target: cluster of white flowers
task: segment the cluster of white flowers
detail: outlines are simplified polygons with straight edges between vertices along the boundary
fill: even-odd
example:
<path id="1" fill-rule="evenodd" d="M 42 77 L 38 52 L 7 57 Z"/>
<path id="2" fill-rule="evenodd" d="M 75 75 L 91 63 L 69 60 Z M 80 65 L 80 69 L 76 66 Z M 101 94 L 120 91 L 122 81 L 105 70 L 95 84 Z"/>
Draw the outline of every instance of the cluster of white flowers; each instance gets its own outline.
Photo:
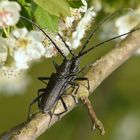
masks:
<path id="1" fill-rule="evenodd" d="M 4 0 L 0 2 L 0 27 L 6 35 L 4 37 L 0 36 L 0 84 L 1 82 L 0 90 L 6 89 L 4 85 L 11 85 L 7 82 L 18 81 L 18 83 L 13 86 L 15 90 L 21 90 L 20 86 L 24 89 L 26 84 L 23 84 L 23 80 L 26 83 L 24 80 L 29 78 L 24 78 L 26 70 L 30 67 L 32 63 L 38 60 L 43 57 L 48 58 L 55 56 L 59 53 L 50 40 L 40 31 L 34 30 L 30 31 L 25 27 L 20 28 L 16 27 L 16 25 L 20 19 L 20 15 L 21 7 L 17 2 L 13 1 Z M 85 35 L 85 33 L 89 28 L 96 15 L 95 11 L 92 7 L 88 8 L 86 0 L 80 0 L 84 4 L 79 8 L 70 8 L 71 16 L 65 17 L 59 22 L 58 31 L 65 41 L 68 46 L 72 49 L 77 49 L 81 44 L 81 40 Z M 140 22 L 140 7 L 138 9 L 125 15 L 120 17 L 115 21 L 115 26 L 113 21 L 104 25 L 105 32 L 105 36 L 103 32 L 102 37 L 106 36 L 106 34 L 112 36 L 112 34 L 116 33 L 120 34 L 125 33 L 129 31 Z M 46 33 L 52 38 L 59 48 L 65 55 L 69 55 L 69 51 L 63 42 L 57 34 L 48 32 Z M 97 7 L 96 11 L 99 11 L 101 8 L 101 1 L 94 1 L 97 3 Z M 110 35 L 110 26 L 113 30 Z M 137 53 L 140 53 L 140 48 Z M 21 84 L 19 83 L 21 79 Z M 17 85 L 18 87 L 14 86 Z M 96 9 L 96 3 L 95 6 Z"/>
<path id="2" fill-rule="evenodd" d="M 91 25 L 92 22 L 96 15 L 96 14 L 93 9 L 93 7 L 92 7 L 88 9 L 87 6 L 87 2 L 84 0 L 82 0 L 83 6 L 78 9 L 74 9 L 72 8 L 70 9 L 72 14 L 72 16 L 71 17 L 67 17 L 63 20 L 63 24 L 61 20 L 59 28 L 61 34 L 65 37 L 65 42 L 66 40 L 67 45 L 69 45 L 70 49 L 77 49 L 81 44 L 81 40 L 84 36 L 86 31 L 88 30 Z"/>
<path id="3" fill-rule="evenodd" d="M 12 87 L 15 87 L 13 91 L 18 90 L 22 88 L 25 88 L 25 84 L 23 84 L 23 80 L 26 84 L 24 77 L 22 76 L 25 75 L 26 70 L 30 67 L 32 63 L 38 60 L 42 57 L 46 57 L 47 58 L 52 57 L 58 54 L 58 52 L 54 45 L 51 42 L 41 31 L 37 31 L 33 30 L 32 31 L 28 31 L 26 27 L 20 28 L 16 27 L 17 22 L 18 23 L 20 16 L 20 12 L 21 8 L 19 4 L 16 2 L 6 0 L 0 2 L 0 26 L 4 33 L 5 33 L 5 37 L 0 37 L 0 76 L 1 76 L 0 81 L 1 85 L 0 90 L 6 89 L 4 85 L 13 85 L 7 82 L 18 81 L 18 84 L 16 84 Z M 95 16 L 96 15 L 92 8 L 87 9 L 87 4 L 86 0 L 81 0 L 83 4 L 84 5 L 79 8 L 72 8 L 70 9 L 71 13 L 71 17 L 65 17 L 59 24 L 59 32 L 62 36 L 71 49 L 76 49 L 81 44 L 81 40 L 84 36 L 86 31 L 89 27 Z M 51 38 L 53 39 L 60 49 L 65 55 L 69 55 L 69 52 L 65 45 L 57 34 L 53 33 L 48 33 Z M 18 87 L 14 86 L 17 85 Z"/>

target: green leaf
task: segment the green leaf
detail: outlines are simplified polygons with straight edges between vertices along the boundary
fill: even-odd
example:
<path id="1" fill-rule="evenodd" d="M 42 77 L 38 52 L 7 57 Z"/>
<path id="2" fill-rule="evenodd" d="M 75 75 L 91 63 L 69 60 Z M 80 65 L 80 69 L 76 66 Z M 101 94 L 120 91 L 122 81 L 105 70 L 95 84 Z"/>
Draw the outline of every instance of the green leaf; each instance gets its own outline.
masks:
<path id="1" fill-rule="evenodd" d="M 46 11 L 40 7 L 37 7 L 34 12 L 34 17 L 37 23 L 38 24 L 42 27 L 40 28 L 46 28 L 51 31 L 57 31 L 58 25 L 58 20 L 59 18 L 53 15 L 51 15 Z"/>
<path id="2" fill-rule="evenodd" d="M 31 15 L 32 9 L 31 8 L 31 4 L 25 0 L 19 0 L 18 2 L 21 6 L 21 15 L 23 16 L 25 16 L 28 17 L 26 16 L 30 17 Z"/>
<path id="3" fill-rule="evenodd" d="M 32 13 L 32 11 L 31 4 L 29 3 L 24 0 L 20 0 L 18 1 L 21 6 L 21 10 L 20 15 L 29 19 L 31 19 Z M 32 23 L 29 22 L 22 18 L 21 18 L 19 22 L 17 24 L 18 27 L 23 27 L 24 26 L 31 30 L 32 29 L 33 29 Z"/>
<path id="4" fill-rule="evenodd" d="M 82 0 L 68 0 L 69 5 L 73 8 L 78 8 L 82 6 L 84 4 L 80 1 Z"/>
<path id="5" fill-rule="evenodd" d="M 70 14 L 70 10 L 69 9 L 70 7 L 67 1 L 65 0 L 34 0 L 35 3 L 45 10 L 50 14 L 54 15 L 58 17 L 63 16 L 69 16 Z"/>

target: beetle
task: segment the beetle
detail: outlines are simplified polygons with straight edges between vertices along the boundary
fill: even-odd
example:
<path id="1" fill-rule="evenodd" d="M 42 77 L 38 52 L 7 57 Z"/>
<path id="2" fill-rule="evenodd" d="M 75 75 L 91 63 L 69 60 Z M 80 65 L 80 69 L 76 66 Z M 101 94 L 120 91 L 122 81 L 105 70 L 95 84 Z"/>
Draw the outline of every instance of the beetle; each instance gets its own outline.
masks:
<path id="1" fill-rule="evenodd" d="M 44 30 L 40 28 L 37 24 L 30 20 L 25 18 L 26 17 L 21 17 L 31 22 L 43 32 L 46 36 L 52 43 L 60 54 L 62 55 L 63 59 L 63 60 L 62 64 L 55 66 L 56 68 L 56 72 L 51 74 L 51 76 L 49 77 L 39 77 L 38 79 L 46 84 L 46 87 L 38 90 L 38 97 L 35 98 L 31 103 L 29 107 L 28 118 L 29 119 L 31 108 L 32 105 L 36 102 L 38 102 L 38 108 L 44 113 L 49 113 L 51 116 L 51 111 L 52 109 L 58 101 L 60 99 L 62 102 L 66 111 L 67 111 L 67 108 L 62 98 L 62 96 L 65 92 L 67 88 L 71 85 L 77 87 L 76 91 L 76 93 L 79 87 L 79 85 L 74 81 L 79 80 L 86 80 L 88 84 L 88 89 L 90 88 L 89 85 L 88 79 L 85 77 L 78 77 L 77 75 L 85 69 L 86 68 L 84 68 L 80 70 L 79 63 L 80 65 L 80 58 L 86 54 L 91 51 L 95 48 L 102 45 L 103 44 L 115 39 L 133 32 L 140 29 L 140 28 L 134 29 L 128 32 L 115 37 L 109 39 L 95 45 L 88 49 L 84 51 L 84 50 L 88 43 L 91 38 L 95 32 L 108 18 L 108 17 L 101 22 L 96 27 L 92 32 L 85 43 L 80 51 L 77 55 L 71 50 L 62 37 L 58 32 L 58 34 L 60 38 L 65 45 L 65 46 L 69 51 L 72 57 L 70 59 L 66 57 L 64 53 L 61 51 L 57 45 Z M 46 82 L 47 80 L 48 82 L 48 83 Z M 113 13 L 112 16 L 114 15 Z"/>

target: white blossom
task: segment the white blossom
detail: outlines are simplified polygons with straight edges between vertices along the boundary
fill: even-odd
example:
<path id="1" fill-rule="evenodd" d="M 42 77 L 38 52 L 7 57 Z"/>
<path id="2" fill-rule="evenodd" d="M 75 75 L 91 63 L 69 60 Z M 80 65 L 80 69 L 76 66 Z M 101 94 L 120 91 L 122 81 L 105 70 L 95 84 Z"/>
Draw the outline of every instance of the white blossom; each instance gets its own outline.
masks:
<path id="1" fill-rule="evenodd" d="M 45 57 L 48 58 L 55 56 L 59 53 L 58 52 L 56 48 L 52 43 L 53 42 L 51 42 L 46 38 L 44 42 L 46 52 L 45 50 Z M 55 43 L 62 52 L 63 54 L 68 55 L 69 53 L 69 52 L 65 45 L 62 41 L 58 35 L 54 34 L 49 34 L 54 41 Z"/>
<path id="2" fill-rule="evenodd" d="M 53 46 L 55 45 L 49 44 L 51 45 L 47 45 L 45 48 L 45 56 L 46 58 L 50 58 L 56 55 L 57 53 L 57 51 L 55 47 Z"/>
<path id="3" fill-rule="evenodd" d="M 31 61 L 36 60 L 40 58 L 44 55 L 45 51 L 45 49 L 41 41 L 43 41 L 43 36 L 40 32 L 36 31 L 32 31 L 28 32 L 29 31 L 25 28 L 20 28 L 22 29 L 17 29 L 12 32 L 11 35 L 7 40 L 10 49 L 13 49 L 13 56 L 15 63 L 16 68 L 21 69 L 26 69 L 30 66 L 28 65 Z"/>
<path id="4" fill-rule="evenodd" d="M 118 34 L 122 34 L 128 32 L 129 31 L 137 25 L 140 21 L 140 8 L 136 10 L 135 11 L 127 13 L 127 14 L 120 17 L 116 20 L 115 24 L 118 29 Z"/>
<path id="5" fill-rule="evenodd" d="M 118 35 L 117 31 L 117 27 L 115 27 L 115 25 L 114 20 L 110 20 L 112 21 L 109 21 L 103 24 L 102 31 L 99 35 L 100 39 L 103 40 L 107 40 L 105 39 L 111 38 Z M 111 29 L 111 30 L 110 31 L 110 29 Z M 114 39 L 114 41 L 115 41 L 115 40 Z"/>
<path id="6" fill-rule="evenodd" d="M 92 20 L 93 22 L 93 16 L 94 18 L 96 14 L 95 13 L 93 10 L 93 8 L 89 8 L 86 12 L 82 18 L 78 23 L 76 27 L 76 30 L 72 33 L 72 37 L 67 40 L 67 42 L 69 42 L 71 48 L 74 49 L 75 49 L 81 45 L 81 40 L 84 36 L 85 35 L 85 31 L 88 29 L 91 24 Z"/>
<path id="7" fill-rule="evenodd" d="M 87 2 L 84 0 L 82 0 L 83 4 L 83 6 L 77 9 L 75 8 L 76 9 L 71 8 L 71 15 L 70 17 L 66 17 L 64 20 L 64 22 L 60 22 L 60 24 L 59 31 L 64 38 L 64 41 L 65 39 L 67 45 L 72 49 L 75 49 L 81 45 L 81 39 L 84 38 L 85 33 L 88 29 L 92 22 L 96 14 L 93 9 L 92 7 L 88 9 L 87 8 Z"/>
<path id="8" fill-rule="evenodd" d="M 31 59 L 23 49 L 17 49 L 19 50 L 15 51 L 14 56 L 13 55 L 15 62 L 15 67 L 19 69 L 25 69 L 29 68 L 29 67 L 28 63 Z"/>
<path id="9" fill-rule="evenodd" d="M 132 29 L 137 25 L 140 23 L 140 7 L 132 12 L 130 12 L 127 14 L 118 18 L 115 23 L 115 24 L 118 29 L 118 34 L 120 34 L 118 35 L 123 34 L 130 31 Z M 138 52 L 137 50 L 136 54 L 140 54 L 140 49 L 138 49 Z M 121 37 L 123 38 L 126 36 Z"/>
<path id="10" fill-rule="evenodd" d="M 88 5 L 87 7 L 87 1 L 85 0 L 81 0 L 83 4 L 83 6 L 82 6 L 78 9 L 80 13 L 81 12 L 85 13 L 87 10 Z"/>
<path id="11" fill-rule="evenodd" d="M 70 8 L 70 10 L 71 16 L 66 17 L 62 20 L 60 21 L 60 25 L 59 26 L 60 30 L 66 30 L 68 33 L 70 29 L 70 34 L 72 32 L 75 27 L 74 24 L 78 23 L 81 19 L 82 18 L 82 14 L 86 12 L 87 10 L 87 4 L 86 0 L 82 0 L 83 5 L 81 7 L 77 8 Z"/>
<path id="12" fill-rule="evenodd" d="M 21 9 L 20 5 L 16 2 L 12 1 L 10 1 L 4 0 L 6 1 L 1 1 L 0 4 L 0 27 L 4 27 L 11 26 L 15 25 L 19 20 L 20 16 L 20 13 L 19 13 Z"/>

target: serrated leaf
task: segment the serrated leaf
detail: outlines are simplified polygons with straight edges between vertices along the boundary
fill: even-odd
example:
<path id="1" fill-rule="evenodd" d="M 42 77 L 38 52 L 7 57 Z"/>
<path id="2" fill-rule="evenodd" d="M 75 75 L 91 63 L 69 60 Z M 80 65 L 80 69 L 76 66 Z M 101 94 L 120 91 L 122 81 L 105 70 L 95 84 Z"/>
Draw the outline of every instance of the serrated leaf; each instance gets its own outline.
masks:
<path id="1" fill-rule="evenodd" d="M 58 25 L 58 20 L 59 18 L 53 15 L 51 15 L 43 9 L 41 7 L 37 7 L 34 12 L 34 16 L 37 23 L 38 24 L 42 27 L 40 28 L 46 28 L 51 31 L 57 31 Z"/>
<path id="2" fill-rule="evenodd" d="M 34 0 L 35 3 L 45 10 L 50 14 L 54 15 L 58 17 L 63 16 L 69 16 L 70 14 L 70 10 L 69 9 L 70 7 L 67 1 L 65 0 Z"/>

